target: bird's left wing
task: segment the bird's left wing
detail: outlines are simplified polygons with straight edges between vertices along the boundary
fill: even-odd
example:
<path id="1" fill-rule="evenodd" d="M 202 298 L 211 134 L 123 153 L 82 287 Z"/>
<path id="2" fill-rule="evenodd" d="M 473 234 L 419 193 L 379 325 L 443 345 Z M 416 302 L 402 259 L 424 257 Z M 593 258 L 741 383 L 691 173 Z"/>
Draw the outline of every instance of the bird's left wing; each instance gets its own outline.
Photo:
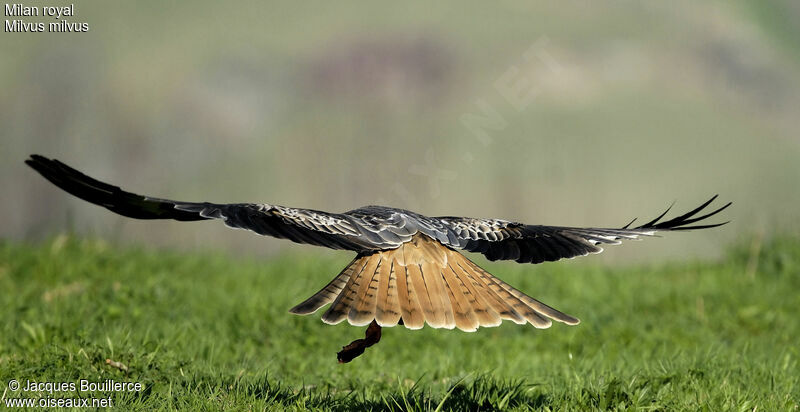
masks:
<path id="1" fill-rule="evenodd" d="M 372 233 L 376 230 L 371 223 L 352 216 L 313 210 L 254 203 L 220 204 L 204 202 L 183 202 L 144 196 L 126 191 L 88 176 L 59 161 L 32 154 L 26 163 L 55 185 L 79 198 L 106 208 L 120 215 L 138 219 L 171 219 L 181 221 L 194 221 L 210 219 L 221 219 L 229 227 L 249 230 L 261 235 L 271 236 L 296 242 L 341 249 L 361 251 L 375 249 Z"/>
<path id="2" fill-rule="evenodd" d="M 482 219 L 458 217 L 435 217 L 455 235 L 456 241 L 448 243 L 451 247 L 484 254 L 489 260 L 514 260 L 520 263 L 538 263 L 602 252 L 602 245 L 607 244 L 616 245 L 627 239 L 637 239 L 643 236 L 652 236 L 659 231 L 673 231 L 712 228 L 726 223 L 699 225 L 692 224 L 715 215 L 728 207 L 730 203 L 708 213 L 696 216 L 718 196 L 715 196 L 690 212 L 665 221 L 660 221 L 670 209 L 651 221 L 640 226 L 631 228 L 632 222 L 621 228 L 586 228 L 534 225 L 530 225 L 498 219 Z"/>

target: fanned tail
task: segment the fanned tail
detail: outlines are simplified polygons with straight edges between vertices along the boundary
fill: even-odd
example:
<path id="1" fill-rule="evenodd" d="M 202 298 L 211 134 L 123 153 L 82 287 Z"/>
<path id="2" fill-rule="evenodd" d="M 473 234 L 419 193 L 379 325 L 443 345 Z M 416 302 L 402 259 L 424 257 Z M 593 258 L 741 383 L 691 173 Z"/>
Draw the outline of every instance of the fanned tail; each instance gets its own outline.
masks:
<path id="1" fill-rule="evenodd" d="M 327 304 L 332 303 L 322 317 L 323 322 L 335 325 L 346 319 L 351 325 L 362 326 L 375 321 L 381 328 L 402 324 L 410 329 L 420 329 L 426 323 L 431 327 L 474 331 L 481 327 L 498 326 L 504 319 L 520 324 L 529 323 L 538 328 L 549 328 L 554 320 L 572 325 L 577 324 L 579 320 L 550 307 L 528 296 L 487 272 L 459 253 L 424 235 L 417 235 L 410 241 L 395 249 L 359 255 L 335 278 L 321 290 L 289 311 L 296 314 L 311 314 Z"/>

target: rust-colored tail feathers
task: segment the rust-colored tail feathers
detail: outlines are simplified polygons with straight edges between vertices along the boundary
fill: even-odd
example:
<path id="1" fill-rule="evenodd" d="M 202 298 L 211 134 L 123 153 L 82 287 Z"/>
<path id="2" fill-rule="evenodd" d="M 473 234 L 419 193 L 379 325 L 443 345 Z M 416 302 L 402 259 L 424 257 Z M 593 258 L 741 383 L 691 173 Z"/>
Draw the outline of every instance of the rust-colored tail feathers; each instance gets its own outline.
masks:
<path id="1" fill-rule="evenodd" d="M 295 314 L 311 314 L 327 304 L 332 303 L 322 317 L 323 322 L 336 324 L 346 319 L 354 326 L 368 325 L 374 320 L 382 327 L 396 326 L 400 322 L 409 329 L 421 329 L 425 323 L 434 328 L 460 329 L 464 331 L 474 331 L 481 327 L 497 326 L 505 319 L 519 324 L 530 323 L 539 329 L 551 326 L 551 319 L 569 324 L 577 324 L 579 320 L 556 310 L 528 296 L 487 272 L 457 252 L 424 235 L 417 235 L 410 241 L 395 249 L 376 252 L 357 256 L 338 276 L 316 294 L 289 311 Z"/>

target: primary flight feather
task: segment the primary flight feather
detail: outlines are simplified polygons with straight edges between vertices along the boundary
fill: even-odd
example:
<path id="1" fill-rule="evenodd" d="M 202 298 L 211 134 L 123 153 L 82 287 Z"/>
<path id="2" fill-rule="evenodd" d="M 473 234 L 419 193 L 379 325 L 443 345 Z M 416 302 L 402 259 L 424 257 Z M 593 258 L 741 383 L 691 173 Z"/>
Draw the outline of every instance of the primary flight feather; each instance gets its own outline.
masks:
<path id="1" fill-rule="evenodd" d="M 339 361 L 347 362 L 380 339 L 380 327 L 402 325 L 411 329 L 421 329 L 426 323 L 431 327 L 474 331 L 481 327 L 498 326 L 504 319 L 520 324 L 529 323 L 538 328 L 548 328 L 553 320 L 573 325 L 580 321 L 530 297 L 487 272 L 461 254 L 460 250 L 484 254 L 490 260 L 513 260 L 520 263 L 538 263 L 602 252 L 602 245 L 620 244 L 622 240 L 653 236 L 656 232 L 712 228 L 727 223 L 695 224 L 725 210 L 731 202 L 705 214 L 701 213 L 717 196 L 684 214 L 662 222 L 669 209 L 653 220 L 637 227 L 630 227 L 633 222 L 621 228 L 582 228 L 523 224 L 506 220 L 457 217 L 429 217 L 406 210 L 380 206 L 368 206 L 342 213 L 334 213 L 275 205 L 246 203 L 228 204 L 177 201 L 137 195 L 90 177 L 59 161 L 32 154 L 26 163 L 55 185 L 84 200 L 104 207 L 120 215 L 138 219 L 172 219 L 182 221 L 221 219 L 227 226 L 296 242 L 358 252 L 357 256 L 324 288 L 289 311 L 296 314 L 311 314 L 330 303 L 321 320 L 333 325 L 345 320 L 356 326 L 370 325 L 365 339 L 354 342 L 339 353 Z"/>

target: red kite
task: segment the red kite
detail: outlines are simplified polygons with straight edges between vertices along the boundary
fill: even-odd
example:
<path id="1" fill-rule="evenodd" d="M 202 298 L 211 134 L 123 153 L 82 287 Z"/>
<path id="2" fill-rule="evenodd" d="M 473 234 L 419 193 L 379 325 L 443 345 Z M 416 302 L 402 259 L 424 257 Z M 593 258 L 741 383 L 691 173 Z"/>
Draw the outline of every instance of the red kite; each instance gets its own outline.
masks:
<path id="1" fill-rule="evenodd" d="M 55 185 L 84 200 L 104 207 L 120 215 L 138 219 L 172 219 L 182 221 L 221 219 L 227 226 L 296 242 L 357 252 L 355 259 L 320 291 L 291 309 L 291 313 L 303 315 L 310 314 L 329 304 L 322 316 L 323 323 L 336 324 L 346 320 L 353 326 L 369 325 L 365 338 L 353 342 L 338 353 L 339 362 L 348 362 L 379 341 L 381 328 L 402 325 L 410 329 L 420 329 L 427 323 L 430 327 L 474 331 L 481 327 L 499 326 L 504 319 L 519 324 L 529 323 L 537 328 L 549 328 L 553 320 L 572 325 L 579 323 L 577 318 L 563 313 L 525 294 L 487 272 L 465 257 L 460 251 L 483 253 L 489 260 L 513 260 L 519 263 L 538 263 L 602 252 L 602 245 L 619 244 L 623 240 L 653 235 L 657 232 L 712 228 L 728 223 L 692 225 L 725 210 L 731 203 L 697 217 L 717 196 L 689 212 L 666 221 L 661 221 L 669 209 L 653 220 L 637 227 L 607 228 L 585 228 L 533 225 L 498 219 L 483 219 L 459 217 L 430 217 L 405 210 L 381 206 L 368 206 L 342 213 L 335 213 L 265 204 L 244 203 L 230 204 L 176 201 L 137 195 L 89 177 L 62 163 L 34 154 L 26 163 Z"/>

